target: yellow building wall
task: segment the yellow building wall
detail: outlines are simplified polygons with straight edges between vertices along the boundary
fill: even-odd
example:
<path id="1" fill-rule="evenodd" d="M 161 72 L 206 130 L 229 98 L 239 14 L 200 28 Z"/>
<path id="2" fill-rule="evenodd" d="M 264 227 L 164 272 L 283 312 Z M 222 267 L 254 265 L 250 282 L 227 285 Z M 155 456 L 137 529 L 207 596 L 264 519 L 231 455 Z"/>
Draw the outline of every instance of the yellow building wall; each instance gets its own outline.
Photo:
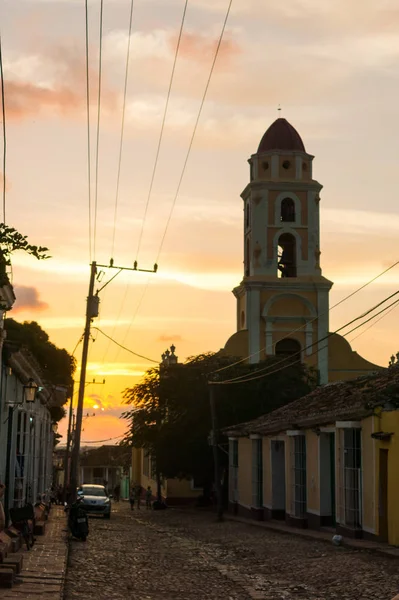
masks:
<path id="1" fill-rule="evenodd" d="M 307 429 L 306 434 L 306 467 L 307 489 L 307 511 L 312 512 L 316 514 L 320 514 L 320 498 L 319 475 L 319 437 L 313 432 Z"/>
<path id="2" fill-rule="evenodd" d="M 399 411 L 392 411 L 390 412 L 383 412 L 380 417 L 374 417 L 374 427 L 375 431 L 381 431 L 393 433 L 390 441 L 384 441 L 374 440 L 376 461 L 375 496 L 378 500 L 379 494 L 379 450 L 384 449 L 388 450 L 388 543 L 392 545 L 399 546 L 399 477 L 398 473 L 399 461 Z M 377 534 L 379 534 L 379 507 L 377 500 L 374 515 L 376 525 Z"/>
<path id="3" fill-rule="evenodd" d="M 245 438 L 239 438 L 238 443 L 239 466 L 238 471 L 238 492 L 239 504 L 250 508 L 252 504 L 252 440 Z"/>
<path id="4" fill-rule="evenodd" d="M 167 482 L 167 492 L 168 498 L 180 498 L 191 499 L 196 500 L 202 493 L 202 489 L 193 489 L 192 485 L 190 480 L 168 479 Z"/>
<path id="5" fill-rule="evenodd" d="M 263 504 L 268 507 L 272 507 L 272 482 L 271 459 L 271 439 L 266 437 L 262 441 L 262 449 L 263 471 Z"/>

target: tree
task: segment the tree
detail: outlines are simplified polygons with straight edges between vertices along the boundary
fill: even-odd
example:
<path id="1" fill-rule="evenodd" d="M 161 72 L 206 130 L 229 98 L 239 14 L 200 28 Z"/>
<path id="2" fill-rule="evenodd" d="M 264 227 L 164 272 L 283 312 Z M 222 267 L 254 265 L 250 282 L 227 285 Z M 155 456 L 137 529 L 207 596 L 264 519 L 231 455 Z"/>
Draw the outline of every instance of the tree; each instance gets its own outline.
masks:
<path id="1" fill-rule="evenodd" d="M 153 368 L 147 372 L 142 382 L 124 391 L 125 402 L 133 407 L 123 415 L 129 422 L 129 431 L 123 442 L 143 449 L 156 457 L 158 468 L 165 477 L 194 478 L 208 485 L 212 480 L 212 453 L 208 441 L 211 428 L 208 381 L 210 373 L 228 365 L 232 365 L 238 360 L 218 354 L 209 353 L 190 358 L 184 365 Z M 256 418 L 306 394 L 316 385 L 316 373 L 298 362 L 283 369 L 276 367 L 276 373 L 244 383 L 217 386 L 216 406 L 219 429 Z M 220 373 L 224 380 L 248 374 L 265 366 L 273 368 L 282 358 L 272 357 L 262 363 L 254 365 L 235 365 Z M 221 460 L 227 465 L 227 454 L 221 453 Z"/>
<path id="2" fill-rule="evenodd" d="M 21 250 L 33 256 L 39 260 L 43 260 L 51 257 L 45 253 L 48 253 L 48 248 L 29 244 L 27 237 L 20 234 L 17 230 L 2 223 L 0 223 L 0 253 L 2 257 L 2 261 L 3 267 L 11 265 L 11 256 L 13 252 Z"/>
<path id="3" fill-rule="evenodd" d="M 73 380 L 73 375 L 76 368 L 76 359 L 64 349 L 59 348 L 51 342 L 47 334 L 36 321 L 19 323 L 13 319 L 9 318 L 4 320 L 4 327 L 7 333 L 7 340 L 16 344 L 29 350 L 39 364 L 44 380 L 49 383 L 55 385 L 61 385 L 71 388 Z M 65 414 L 63 407 L 52 407 L 53 412 L 52 415 L 54 421 L 61 420 Z"/>

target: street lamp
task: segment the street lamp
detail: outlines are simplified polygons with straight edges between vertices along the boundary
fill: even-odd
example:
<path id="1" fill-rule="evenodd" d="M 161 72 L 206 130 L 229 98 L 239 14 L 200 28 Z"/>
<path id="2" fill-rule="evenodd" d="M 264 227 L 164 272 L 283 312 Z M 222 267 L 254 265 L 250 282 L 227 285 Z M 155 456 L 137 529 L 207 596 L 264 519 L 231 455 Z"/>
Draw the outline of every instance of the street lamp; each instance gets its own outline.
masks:
<path id="1" fill-rule="evenodd" d="M 52 422 L 52 430 L 55 435 L 58 431 L 58 423 L 54 422 L 53 424 Z"/>
<path id="2" fill-rule="evenodd" d="M 38 387 L 37 385 L 32 378 L 30 378 L 27 383 L 27 384 L 23 386 L 24 394 L 24 398 L 27 403 L 31 403 L 35 402 L 36 394 Z"/>

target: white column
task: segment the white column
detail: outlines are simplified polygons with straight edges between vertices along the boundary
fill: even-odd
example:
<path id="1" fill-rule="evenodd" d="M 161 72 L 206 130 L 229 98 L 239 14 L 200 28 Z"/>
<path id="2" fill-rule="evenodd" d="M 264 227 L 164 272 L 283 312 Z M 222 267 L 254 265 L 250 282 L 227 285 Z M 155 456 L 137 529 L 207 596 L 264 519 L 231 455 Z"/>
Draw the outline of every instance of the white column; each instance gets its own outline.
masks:
<path id="1" fill-rule="evenodd" d="M 303 165 L 302 157 L 300 156 L 296 156 L 295 159 L 296 175 L 296 179 L 302 179 L 302 163 Z"/>
<path id="2" fill-rule="evenodd" d="M 321 340 L 328 335 L 329 325 L 329 290 L 323 289 L 318 291 L 318 340 Z M 320 383 L 324 384 L 328 383 L 328 339 L 323 341 L 318 342 L 318 367 L 320 375 Z"/>
<path id="3" fill-rule="evenodd" d="M 278 178 L 279 174 L 279 156 L 277 155 L 272 155 L 271 160 L 271 174 L 273 178 Z"/>
<path id="4" fill-rule="evenodd" d="M 273 323 L 270 319 L 266 319 L 266 344 L 265 342 L 266 350 L 266 354 L 269 355 L 274 355 L 273 338 Z"/>
<path id="5" fill-rule="evenodd" d="M 259 362 L 260 340 L 260 290 L 248 289 L 246 294 L 247 304 L 247 326 L 249 338 L 249 354 L 252 355 L 248 361 L 252 364 Z"/>

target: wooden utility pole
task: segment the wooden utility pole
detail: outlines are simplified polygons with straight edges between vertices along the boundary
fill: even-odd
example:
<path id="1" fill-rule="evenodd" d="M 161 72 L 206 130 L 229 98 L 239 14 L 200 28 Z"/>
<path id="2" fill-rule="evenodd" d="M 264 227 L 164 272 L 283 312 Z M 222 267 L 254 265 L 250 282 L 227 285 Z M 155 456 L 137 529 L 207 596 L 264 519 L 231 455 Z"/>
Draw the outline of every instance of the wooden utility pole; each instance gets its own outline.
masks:
<path id="1" fill-rule="evenodd" d="M 212 428 L 212 439 L 211 439 L 213 451 L 214 465 L 214 472 L 215 488 L 217 500 L 217 517 L 218 521 L 223 521 L 223 506 L 222 491 L 218 444 L 218 429 L 216 407 L 215 399 L 216 391 L 216 385 L 211 381 L 208 382 L 209 388 L 210 405 Z"/>
<path id="2" fill-rule="evenodd" d="M 82 421 L 87 362 L 90 334 L 91 320 L 98 316 L 99 299 L 98 295 L 94 296 L 94 292 L 95 278 L 97 270 L 97 266 L 94 260 L 91 265 L 91 270 L 86 309 L 86 320 L 83 338 L 83 344 L 80 379 L 76 417 L 75 437 L 72 454 L 71 469 L 71 477 L 72 499 L 74 499 L 76 494 L 78 466 L 79 460 Z"/>
<path id="3" fill-rule="evenodd" d="M 98 316 L 99 312 L 99 293 L 123 271 L 135 271 L 151 273 L 156 273 L 159 267 L 155 263 L 153 269 L 139 269 L 136 260 L 132 268 L 128 267 L 115 266 L 112 258 L 109 265 L 98 265 L 95 260 L 91 264 L 89 287 L 86 309 L 86 320 L 83 338 L 83 343 L 79 389 L 76 416 L 76 421 L 74 441 L 71 457 L 71 471 L 70 478 L 72 493 L 72 501 L 76 496 L 77 481 L 82 424 L 85 383 L 90 333 L 92 319 Z M 97 271 L 97 267 L 101 267 L 109 269 L 116 269 L 118 272 L 114 275 L 94 294 L 94 288 Z"/>

